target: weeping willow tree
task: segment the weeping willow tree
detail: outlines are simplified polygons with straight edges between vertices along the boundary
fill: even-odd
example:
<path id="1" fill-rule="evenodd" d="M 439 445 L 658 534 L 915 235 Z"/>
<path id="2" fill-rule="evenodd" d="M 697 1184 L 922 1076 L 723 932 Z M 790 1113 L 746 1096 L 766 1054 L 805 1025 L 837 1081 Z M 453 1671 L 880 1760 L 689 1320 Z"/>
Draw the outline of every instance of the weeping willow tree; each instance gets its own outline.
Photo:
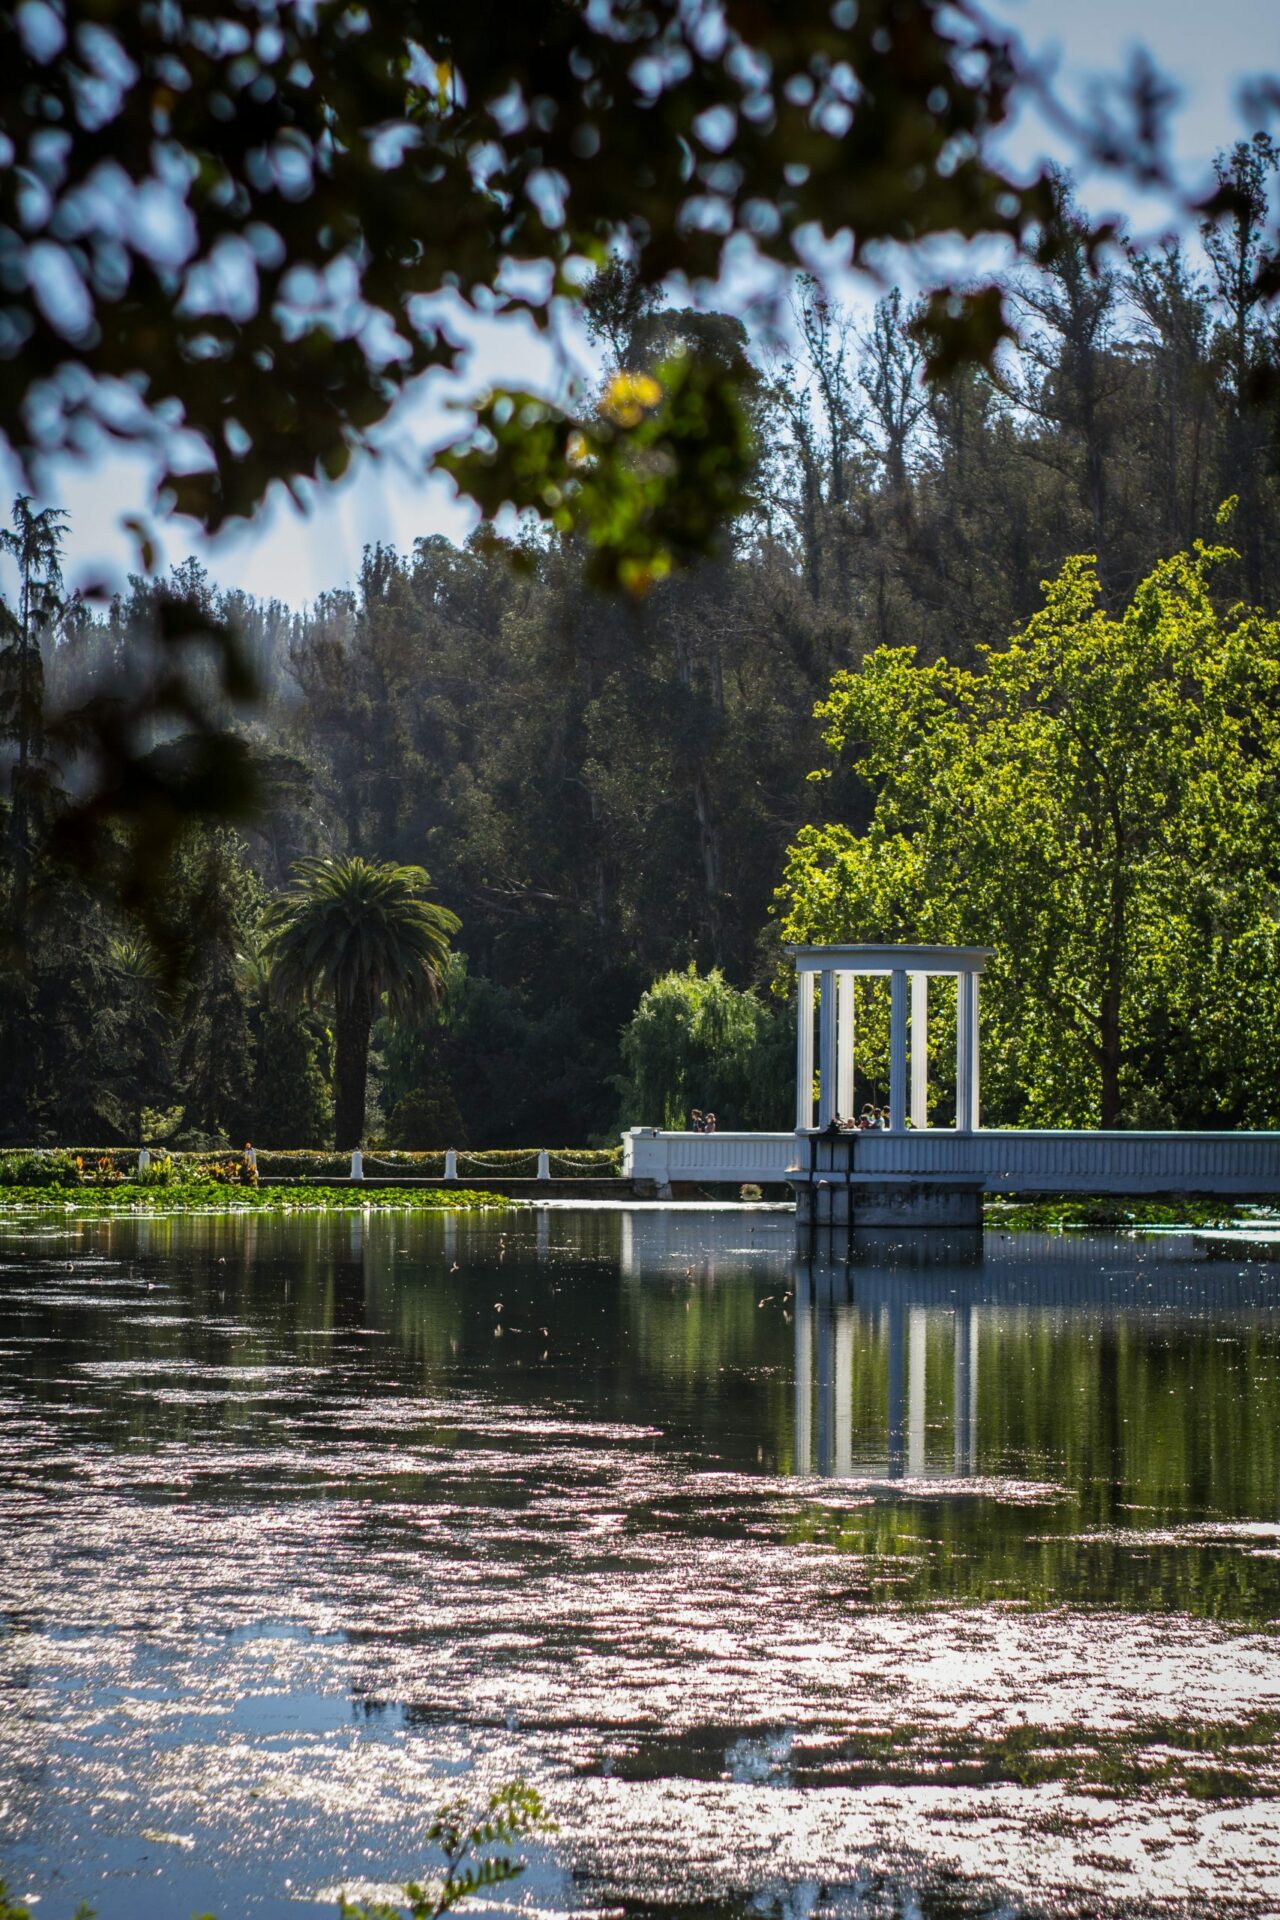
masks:
<path id="1" fill-rule="evenodd" d="M 627 1076 L 621 1084 L 624 1123 L 685 1128 L 692 1105 L 716 1113 L 718 1124 L 746 1128 L 784 1126 L 791 1089 L 792 1025 L 789 1009 L 767 1007 L 752 991 L 735 989 L 717 968 L 701 976 L 691 964 L 687 971 L 670 973 L 652 983 L 622 1035 L 621 1048 Z"/>

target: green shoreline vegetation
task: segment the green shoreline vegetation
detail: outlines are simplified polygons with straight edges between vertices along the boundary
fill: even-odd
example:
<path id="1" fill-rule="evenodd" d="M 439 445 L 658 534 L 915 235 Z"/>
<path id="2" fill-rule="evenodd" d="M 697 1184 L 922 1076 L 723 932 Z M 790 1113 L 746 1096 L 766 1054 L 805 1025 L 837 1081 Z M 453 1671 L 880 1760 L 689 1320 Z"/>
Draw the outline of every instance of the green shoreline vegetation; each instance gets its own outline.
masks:
<path id="1" fill-rule="evenodd" d="M 109 1187 L 0 1186 L 0 1221 L 52 1215 L 85 1219 L 135 1214 L 212 1213 L 284 1214 L 329 1211 L 352 1212 L 379 1211 L 452 1212 L 516 1206 L 522 1203 L 500 1195 L 474 1189 L 387 1187 L 374 1182 L 342 1188 L 318 1185 L 238 1186 L 215 1180 L 192 1180 L 151 1187 L 124 1181 Z"/>
<path id="2" fill-rule="evenodd" d="M 1024 1200 L 987 1197 L 984 1206 L 984 1227 L 990 1230 L 1026 1231 L 1037 1230 L 1078 1231 L 1104 1229 L 1121 1232 L 1147 1229 L 1271 1227 L 1280 1225 L 1280 1213 L 1253 1203 L 1201 1195 L 1145 1196 L 1094 1196 L 1073 1194 Z"/>
<path id="3" fill-rule="evenodd" d="M 136 1149 L 48 1149 L 0 1151 L 0 1218 L 56 1213 L 85 1217 L 131 1213 L 356 1211 L 363 1210 L 459 1211 L 519 1203 L 481 1187 L 410 1185 L 443 1178 L 444 1153 L 372 1152 L 363 1156 L 364 1177 L 359 1184 L 330 1184 L 347 1178 L 350 1156 L 328 1152 L 260 1150 L 254 1164 L 226 1149 L 204 1154 L 156 1152 L 149 1165 L 140 1169 Z M 993 1231 L 1055 1231 L 1273 1228 L 1280 1224 L 1280 1212 L 1262 1205 L 1192 1194 L 1157 1197 L 1068 1194 L 1027 1199 L 987 1197 L 983 1225 Z M 551 1177 L 621 1178 L 620 1150 L 568 1149 L 549 1152 Z M 457 1155 L 459 1174 L 509 1178 L 532 1177 L 536 1170 L 536 1149 Z M 759 1188 L 740 1189 L 744 1201 L 760 1198 Z"/>

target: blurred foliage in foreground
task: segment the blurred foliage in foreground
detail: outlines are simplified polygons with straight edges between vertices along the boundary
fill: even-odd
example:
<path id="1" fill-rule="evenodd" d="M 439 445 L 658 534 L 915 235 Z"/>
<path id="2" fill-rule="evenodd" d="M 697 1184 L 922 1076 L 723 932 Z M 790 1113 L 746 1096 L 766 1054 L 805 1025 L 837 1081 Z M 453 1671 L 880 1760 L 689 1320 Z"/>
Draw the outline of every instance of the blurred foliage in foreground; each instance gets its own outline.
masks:
<path id="1" fill-rule="evenodd" d="M 1049 208 L 1043 176 L 1024 182 L 989 153 L 1027 68 L 1012 37 L 991 27 L 971 0 L 796 0 L 784 14 L 734 1 L 579 7 L 550 0 L 504 12 L 499 34 L 489 10 L 446 0 L 427 11 L 407 0 L 301 8 L 273 0 L 196 0 L 109 10 L 71 0 L 55 9 L 27 0 L 0 23 L 0 126 L 9 149 L 0 184 L 0 415 L 20 460 L 89 448 L 104 436 L 150 445 L 163 465 L 162 497 L 211 528 L 259 508 L 271 483 L 338 478 L 418 375 L 456 365 L 458 311 L 522 313 L 544 328 L 613 246 L 629 254 L 648 286 L 676 273 L 711 283 L 743 243 L 788 270 L 805 264 L 805 231 L 839 238 L 859 263 L 887 240 L 911 246 L 939 234 L 1032 241 Z M 691 484 L 706 446 L 728 451 L 739 435 L 732 408 L 718 419 L 676 407 L 667 426 L 667 475 L 646 466 L 637 486 L 656 515 Z M 563 441 L 508 442 L 491 412 L 492 463 L 454 468 L 461 483 L 487 493 L 501 467 L 507 498 L 517 498 L 531 457 L 554 482 Z M 949 357 L 984 355 L 1005 326 L 997 303 L 960 291 L 940 307 Z M 580 499 L 594 539 L 628 561 L 636 519 L 610 486 Z M 556 516 L 535 483 L 527 503 Z"/>

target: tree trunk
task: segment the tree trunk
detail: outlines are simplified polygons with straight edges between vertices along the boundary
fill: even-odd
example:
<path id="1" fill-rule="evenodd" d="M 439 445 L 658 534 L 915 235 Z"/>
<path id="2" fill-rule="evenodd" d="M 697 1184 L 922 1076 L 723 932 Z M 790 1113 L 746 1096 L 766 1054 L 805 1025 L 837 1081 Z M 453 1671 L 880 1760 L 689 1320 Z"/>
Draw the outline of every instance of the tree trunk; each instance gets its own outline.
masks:
<path id="1" fill-rule="evenodd" d="M 1104 995 L 1101 1010 L 1100 1041 L 1100 1059 L 1101 1077 L 1099 1125 L 1104 1130 L 1119 1128 L 1122 1118 L 1121 1091 L 1121 1058 L 1120 995 L 1118 990 L 1109 989 Z"/>
<path id="2" fill-rule="evenodd" d="M 363 1136 L 372 1010 L 364 1001 L 353 1006 L 338 1009 L 335 1022 L 335 1148 L 340 1151 L 348 1151 L 361 1146 Z"/>

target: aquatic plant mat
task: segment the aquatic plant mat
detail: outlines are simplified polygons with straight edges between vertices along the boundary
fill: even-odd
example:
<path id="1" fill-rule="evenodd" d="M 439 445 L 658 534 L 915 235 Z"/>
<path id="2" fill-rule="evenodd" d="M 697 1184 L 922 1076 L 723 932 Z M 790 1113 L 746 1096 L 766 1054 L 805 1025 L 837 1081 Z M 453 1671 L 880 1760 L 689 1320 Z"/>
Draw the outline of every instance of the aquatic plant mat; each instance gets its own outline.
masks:
<path id="1" fill-rule="evenodd" d="M 983 1210 L 985 1226 L 1018 1230 L 1114 1228 L 1206 1227 L 1251 1225 L 1280 1227 L 1280 1210 L 1273 1205 L 1255 1204 L 1229 1198 L 1188 1195 L 1165 1197 L 1067 1194 L 1029 1199 L 986 1197 Z"/>
<path id="2" fill-rule="evenodd" d="M 39 1187 L 0 1186 L 0 1221 L 62 1216 L 89 1219 L 134 1214 L 216 1213 L 291 1214 L 323 1211 L 356 1212 L 387 1210 L 426 1213 L 512 1206 L 513 1202 L 495 1194 L 460 1188 L 386 1188 L 373 1183 L 339 1188 L 295 1184 L 243 1186 L 221 1181 L 186 1181 L 148 1187 L 124 1181 L 107 1186 Z"/>
<path id="3" fill-rule="evenodd" d="M 369 1213 L 347 1213 L 0 1219 L 0 1876 L 46 1920 L 65 1920 L 82 1896 L 107 1920 L 212 1912 L 224 1920 L 287 1920 L 332 1910 L 338 1891 L 386 1899 L 428 1859 L 422 1833 L 440 1799 L 523 1777 L 541 1790 L 561 1830 L 534 1842 L 516 1904 L 528 1914 L 779 1920 L 895 1916 L 1256 1916 L 1280 1910 L 1280 1268 L 1200 1232 L 990 1232 L 978 1249 L 936 1237 L 832 1266 L 797 1259 L 789 1214 L 722 1208 Z"/>

